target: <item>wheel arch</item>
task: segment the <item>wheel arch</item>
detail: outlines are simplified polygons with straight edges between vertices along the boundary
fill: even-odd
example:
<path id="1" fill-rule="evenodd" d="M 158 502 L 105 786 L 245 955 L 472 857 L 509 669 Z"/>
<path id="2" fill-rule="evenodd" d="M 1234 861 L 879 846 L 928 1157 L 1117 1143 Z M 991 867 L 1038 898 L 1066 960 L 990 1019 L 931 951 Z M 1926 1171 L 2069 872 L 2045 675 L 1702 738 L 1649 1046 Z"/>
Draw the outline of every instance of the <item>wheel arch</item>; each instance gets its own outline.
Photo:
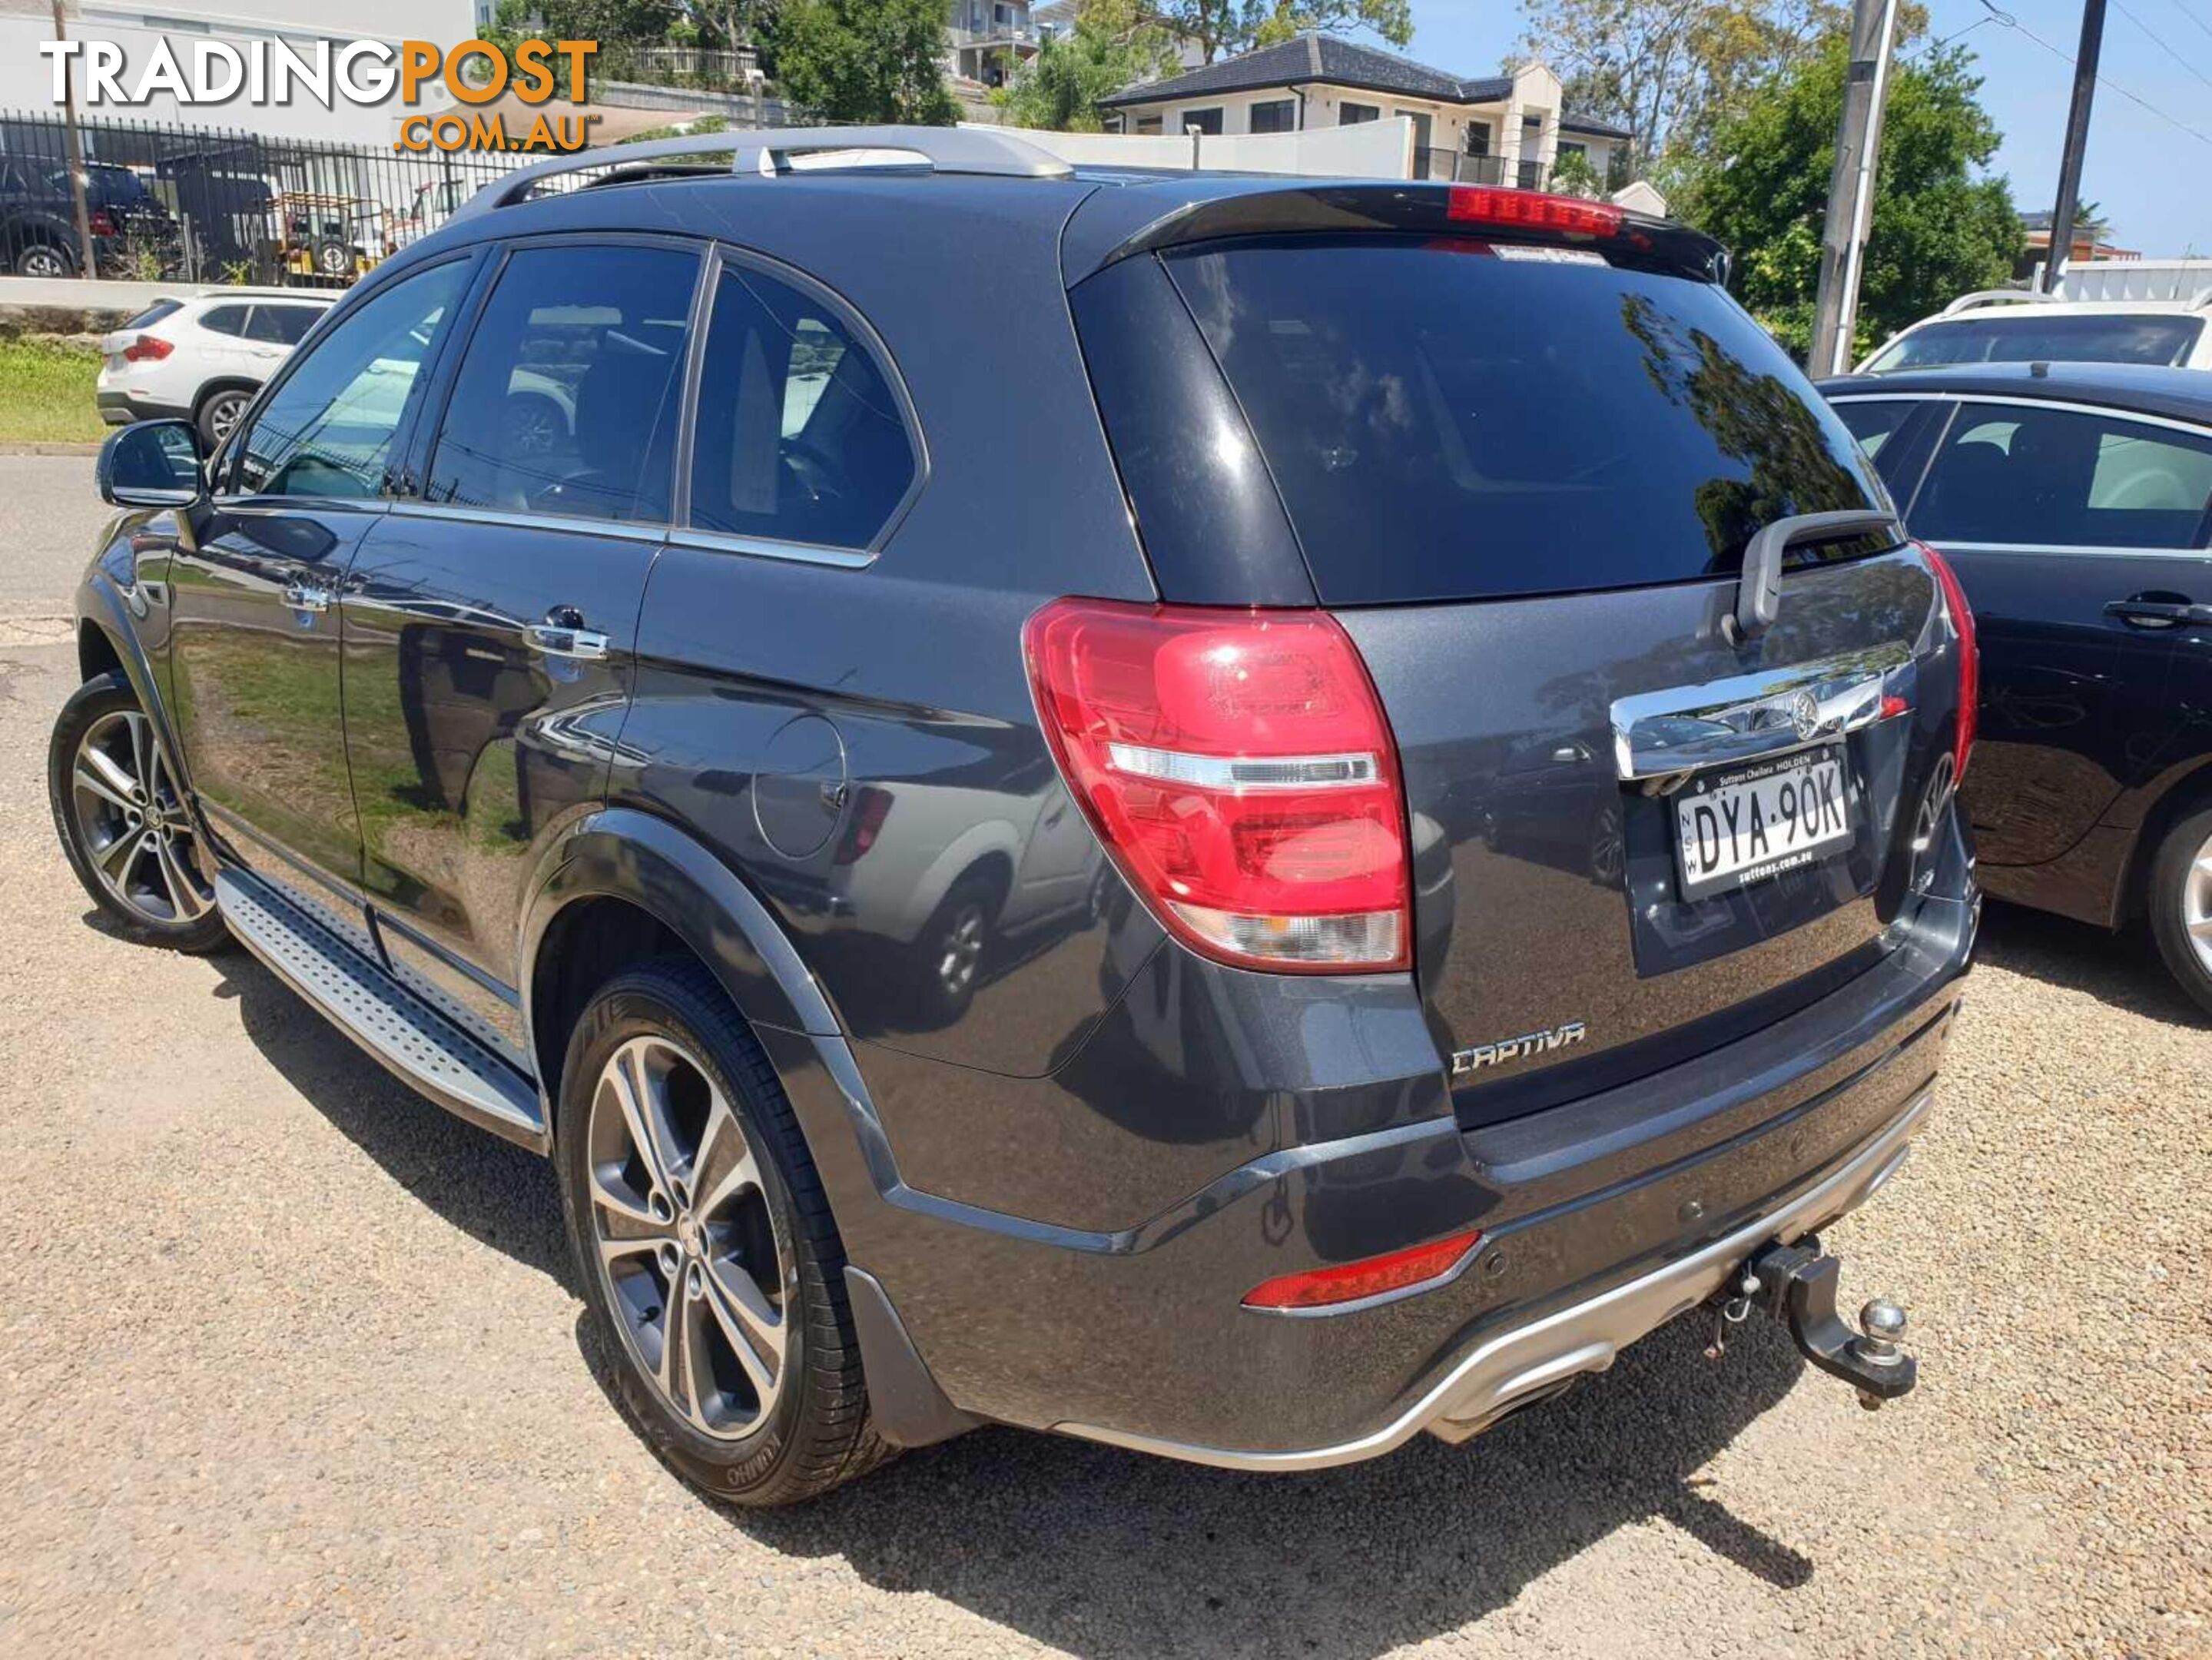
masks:
<path id="1" fill-rule="evenodd" d="M 2147 914 L 2151 876 L 2160 848 L 2172 825 L 2212 801 L 2212 752 L 2197 758 L 2184 770 L 2165 781 L 2163 788 L 2143 817 L 2129 854 L 2116 909 L 2119 921 L 2125 923 Z"/>
<path id="2" fill-rule="evenodd" d="M 560 1066 L 574 1021 L 595 987 L 627 964 L 679 951 L 702 962 L 750 1025 L 843 1042 L 841 1025 L 815 980 L 763 903 L 716 854 L 672 824 L 634 808 L 608 807 L 592 813 L 568 833 L 525 913 L 520 952 L 526 1041 L 550 1105 L 557 1105 Z"/>
<path id="3" fill-rule="evenodd" d="M 191 406 L 192 419 L 197 422 L 206 405 L 216 395 L 228 392 L 243 392 L 250 396 L 258 392 L 264 383 L 252 378 L 233 374 L 222 374 L 209 378 L 195 391 Z"/>

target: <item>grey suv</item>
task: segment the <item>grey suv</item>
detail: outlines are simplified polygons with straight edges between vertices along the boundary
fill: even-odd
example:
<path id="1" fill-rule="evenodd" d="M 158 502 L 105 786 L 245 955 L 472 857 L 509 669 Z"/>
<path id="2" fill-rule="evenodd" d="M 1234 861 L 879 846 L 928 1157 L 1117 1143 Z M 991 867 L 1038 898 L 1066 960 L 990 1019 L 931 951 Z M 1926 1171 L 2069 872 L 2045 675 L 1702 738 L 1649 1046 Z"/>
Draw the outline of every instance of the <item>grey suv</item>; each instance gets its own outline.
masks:
<path id="1" fill-rule="evenodd" d="M 1814 1233 L 1885 1181 L 1923 1121 L 1975 933 L 1976 889 L 1952 794 L 1970 749 L 1971 621 L 1941 560 L 1907 543 L 1850 435 L 1720 285 L 1721 252 L 1695 233 L 1604 205 L 1498 188 L 1078 173 L 1010 137 L 978 131 L 822 130 L 670 142 L 518 172 L 355 289 L 209 456 L 181 423 L 145 423 L 110 440 L 100 479 L 120 517 L 80 591 L 82 684 L 56 726 L 50 775 L 57 824 L 84 885 L 125 933 L 189 950 L 237 939 L 371 1055 L 438 1104 L 556 1161 L 584 1295 L 643 1432 L 702 1487 L 748 1504 L 802 1499 L 908 1447 L 995 1420 L 1247 1470 L 1304 1469 L 1380 1455 L 1425 1431 L 1458 1441 L 1589 1371 L 1676 1314 L 1780 1316 L 1809 1357 L 1876 1402 L 1911 1384 L 1893 1308 L 1850 1328 Z"/>

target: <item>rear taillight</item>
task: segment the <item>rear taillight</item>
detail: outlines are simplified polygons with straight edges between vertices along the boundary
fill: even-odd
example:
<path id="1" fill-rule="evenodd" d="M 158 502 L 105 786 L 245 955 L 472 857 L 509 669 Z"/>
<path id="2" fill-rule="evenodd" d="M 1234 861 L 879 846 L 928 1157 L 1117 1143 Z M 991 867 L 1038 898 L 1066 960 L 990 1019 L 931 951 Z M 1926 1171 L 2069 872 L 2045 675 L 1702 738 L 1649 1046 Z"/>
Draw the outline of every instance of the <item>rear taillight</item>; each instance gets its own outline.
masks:
<path id="1" fill-rule="evenodd" d="M 1330 1307 L 1423 1286 L 1455 1271 L 1481 1241 L 1480 1231 L 1469 1231 L 1417 1246 L 1377 1256 L 1271 1279 L 1253 1288 L 1242 1300 L 1244 1306 L 1261 1310 L 1289 1310 Z"/>
<path id="2" fill-rule="evenodd" d="M 1241 611 L 1061 599 L 1034 614 L 1024 633 L 1029 670 L 1042 721 L 1066 781 L 1127 876 L 1170 929 L 1200 953 L 1237 966 L 1314 972 L 1390 970 L 1407 966 L 1410 937 L 1407 842 L 1395 746 L 1377 696 L 1351 640 L 1327 612 Z"/>
<path id="3" fill-rule="evenodd" d="M 120 356 L 125 362 L 156 362 L 167 358 L 174 349 L 171 342 L 155 336 L 141 334 L 131 341 L 121 351 Z"/>
<path id="4" fill-rule="evenodd" d="M 1567 196 L 1496 187 L 1454 185 L 1449 190 L 1447 216 L 1453 222 L 1526 229 L 1541 229 L 1609 237 L 1620 234 L 1626 218 L 1621 207 Z"/>
<path id="5" fill-rule="evenodd" d="M 88 228 L 94 235 L 112 237 L 119 234 L 118 227 L 113 216 L 106 209 L 92 210 L 88 215 Z"/>
<path id="6" fill-rule="evenodd" d="M 836 866 L 850 866 L 871 852 L 890 813 L 893 798 L 889 791 L 872 786 L 862 786 L 858 792 L 852 815 L 832 860 Z"/>
<path id="7" fill-rule="evenodd" d="M 1963 781 L 1978 729 L 1978 652 L 1975 621 L 1962 587 L 1953 568 L 1939 552 L 1923 543 L 1916 544 L 1929 562 L 1941 587 L 1945 606 L 1957 639 L 1960 666 L 1958 693 L 1959 703 L 1954 753 L 1954 783 Z"/>

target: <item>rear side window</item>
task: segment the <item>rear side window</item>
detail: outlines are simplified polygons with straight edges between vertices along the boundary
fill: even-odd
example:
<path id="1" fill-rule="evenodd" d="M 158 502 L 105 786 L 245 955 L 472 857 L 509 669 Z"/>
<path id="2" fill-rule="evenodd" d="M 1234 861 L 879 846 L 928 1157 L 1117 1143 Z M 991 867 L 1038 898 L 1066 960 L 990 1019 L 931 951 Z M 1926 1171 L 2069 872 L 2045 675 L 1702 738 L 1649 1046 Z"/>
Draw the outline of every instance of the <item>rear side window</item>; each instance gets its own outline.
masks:
<path id="1" fill-rule="evenodd" d="M 1894 441 L 1920 405 L 1901 398 L 1875 400 L 1852 400 L 1836 405 L 1838 415 L 1875 465 L 1878 472 L 1893 491 L 1902 489 L 1908 481 L 1900 478 L 1908 450 L 1917 447 Z"/>
<path id="2" fill-rule="evenodd" d="M 1170 258 L 1167 263 L 1243 406 L 1284 501 L 1321 598 L 1331 604 L 1392 603 L 1554 593 L 1674 582 L 1739 568 L 1745 543 L 1764 525 L 1788 515 L 1876 506 L 1879 493 L 1850 434 L 1773 341 L 1718 289 L 1698 282 L 1483 243 L 1364 238 L 1237 243 Z"/>
<path id="3" fill-rule="evenodd" d="M 2203 331 L 2202 319 L 2155 314 L 2065 315 L 2038 311 L 2030 314 L 1963 319 L 1927 324 L 1891 344 L 1868 363 L 1868 372 L 1881 373 L 1967 363 L 2034 362 L 2088 362 L 2176 366 L 2185 363 Z"/>
<path id="4" fill-rule="evenodd" d="M 171 299 L 164 299 L 156 301 L 148 308 L 129 319 L 123 326 L 124 331 L 143 329 L 167 318 L 181 309 L 181 301 Z"/>
<path id="5" fill-rule="evenodd" d="M 2202 544 L 2207 504 L 2212 502 L 2212 438 L 2127 419 L 2058 409 L 1966 403 L 1960 406 L 1911 512 L 1913 530 L 1932 541 L 2191 550 Z"/>
<path id="6" fill-rule="evenodd" d="M 208 309 L 199 319 L 199 326 L 210 331 L 234 337 L 244 337 L 246 334 L 250 307 L 244 305 L 221 305 Z"/>
<path id="7" fill-rule="evenodd" d="M 509 258 L 466 348 L 439 433 L 425 499 L 496 510 L 664 523 L 670 511 L 674 445 L 689 313 L 698 271 L 698 255 L 665 248 L 569 246 L 524 249 Z"/>
<path id="8" fill-rule="evenodd" d="M 690 520 L 696 528 L 769 539 L 853 549 L 869 546 L 904 498 L 915 476 L 915 455 L 899 407 L 881 369 L 829 305 L 753 270 L 729 266 L 720 277 L 707 343 L 693 449 Z"/>
<path id="9" fill-rule="evenodd" d="M 259 304 L 252 308 L 246 337 L 259 342 L 296 346 L 320 313 L 319 308 L 287 304 Z"/>

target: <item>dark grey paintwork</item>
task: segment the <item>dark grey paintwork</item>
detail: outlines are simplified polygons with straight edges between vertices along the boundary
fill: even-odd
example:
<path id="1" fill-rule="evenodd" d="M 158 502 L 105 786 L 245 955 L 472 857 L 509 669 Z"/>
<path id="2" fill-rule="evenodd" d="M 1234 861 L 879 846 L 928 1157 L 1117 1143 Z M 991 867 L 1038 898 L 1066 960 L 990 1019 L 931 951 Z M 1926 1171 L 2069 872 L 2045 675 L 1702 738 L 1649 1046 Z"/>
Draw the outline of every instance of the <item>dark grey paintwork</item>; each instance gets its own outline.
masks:
<path id="1" fill-rule="evenodd" d="M 1173 446 L 1181 410 L 1242 419 L 1149 253 L 1100 265 L 1134 233 L 1198 199 L 1270 189 L 1259 180 L 1009 180 L 819 173 L 586 190 L 485 214 L 388 262 L 369 291 L 458 246 L 544 235 L 664 234 L 804 271 L 878 337 L 909 410 L 927 478 L 885 544 L 842 560 L 760 556 L 659 526 L 563 529 L 417 511 L 428 427 L 404 431 L 386 507 L 314 543 L 344 595 L 316 662 L 345 663 L 345 708 L 289 709 L 286 751 L 347 781 L 345 802 L 313 835 L 234 787 L 233 759 L 186 721 L 185 763 L 236 802 L 218 831 L 234 858 L 270 836 L 372 958 L 498 1037 L 518 1068 L 549 1085 L 562 1051 L 562 973 L 617 902 L 646 914 L 710 966 L 762 1040 L 796 1107 L 854 1265 L 883 1296 L 861 1341 L 872 1372 L 903 1332 L 953 1421 L 1079 1422 L 1227 1448 L 1302 1447 L 1361 1435 L 1498 1323 L 1680 1255 L 1810 1182 L 1893 1121 L 1934 1073 L 1973 935 L 1971 855 L 1954 826 L 1932 854 L 1928 892 L 1904 894 L 1891 809 L 1946 741 L 1949 661 L 1934 648 L 1914 717 L 1867 736 L 1861 763 L 1880 795 L 1841 873 L 1698 908 L 1696 943 L 1672 939 L 1644 891 L 1664 830 L 1607 773 L 1612 697 L 1922 633 L 1933 590 L 1911 555 L 1789 578 L 1780 626 L 1742 650 L 1711 635 L 1727 581 L 1604 597 L 1345 612 L 1396 727 L 1416 830 L 1417 971 L 1334 981 L 1222 968 L 1170 941 L 1076 816 L 1039 731 L 1019 649 L 1023 620 L 1053 596 L 1313 603 L 1279 502 L 1250 470 L 1235 501 Z M 148 650 L 207 679 L 171 632 L 228 612 L 161 591 L 171 566 L 271 624 L 288 569 L 252 567 L 222 501 L 133 520 L 159 573 L 111 551 L 81 596 L 88 658 Z M 1237 1307 L 1257 1280 L 1478 1226 L 1492 1234 L 1484 1268 L 1425 1297 L 1334 1318 L 1285 1321 Z M 1594 1035 L 1549 1094 L 1455 1100 L 1448 1059 L 1456 1046 L 1577 1017 Z M 981 984 L 957 1007 L 919 996 L 940 891 L 988 891 L 994 933 Z M 611 635 L 609 655 L 574 674 L 515 644 L 515 630 L 562 605 Z M 1622 807 L 1621 868 L 1578 869 L 1568 824 Z M 1515 825 L 1532 740 L 1547 744 L 1542 822 Z"/>

